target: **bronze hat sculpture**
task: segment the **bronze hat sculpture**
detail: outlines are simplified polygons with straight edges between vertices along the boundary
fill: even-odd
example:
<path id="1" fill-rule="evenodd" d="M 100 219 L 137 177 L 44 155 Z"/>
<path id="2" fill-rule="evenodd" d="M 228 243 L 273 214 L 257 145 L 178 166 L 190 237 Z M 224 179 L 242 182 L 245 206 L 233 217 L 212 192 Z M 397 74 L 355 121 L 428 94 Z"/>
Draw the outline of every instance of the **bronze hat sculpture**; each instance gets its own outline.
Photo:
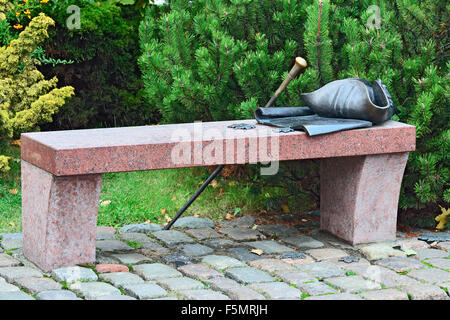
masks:
<path id="1" fill-rule="evenodd" d="M 299 74 L 307 65 L 303 58 L 297 57 L 293 68 L 264 108 L 258 108 L 255 112 L 255 117 L 258 123 L 285 129 L 281 132 L 292 130 L 304 130 L 311 136 L 345 130 L 368 127 L 385 122 L 395 113 L 396 109 L 386 86 L 379 80 L 371 82 L 357 78 L 351 78 L 333 81 L 313 92 L 300 94 L 307 107 L 283 107 L 275 108 L 271 107 L 293 78 Z"/>

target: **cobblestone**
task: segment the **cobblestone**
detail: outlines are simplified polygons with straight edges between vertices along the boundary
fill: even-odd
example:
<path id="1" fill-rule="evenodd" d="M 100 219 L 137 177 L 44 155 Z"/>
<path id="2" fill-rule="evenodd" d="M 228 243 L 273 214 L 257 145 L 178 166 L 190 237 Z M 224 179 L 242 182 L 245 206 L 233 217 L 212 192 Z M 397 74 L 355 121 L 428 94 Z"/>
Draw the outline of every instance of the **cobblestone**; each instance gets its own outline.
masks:
<path id="1" fill-rule="evenodd" d="M 140 284 L 133 284 L 123 285 L 123 289 L 125 293 L 137 299 L 150 299 L 162 297 L 167 296 L 168 292 L 160 286 L 156 284 L 152 283 L 142 283 Z"/>
<path id="2" fill-rule="evenodd" d="M 381 289 L 381 285 L 370 280 L 365 279 L 360 276 L 345 276 L 347 277 L 342 277 L 328 278 L 323 281 L 331 285 L 335 288 L 342 291 L 350 293 L 355 293 L 370 290 Z"/>
<path id="3" fill-rule="evenodd" d="M 440 287 L 433 285 L 420 284 L 416 285 L 405 286 L 402 290 L 410 296 L 412 300 L 449 300 L 448 295 Z"/>
<path id="4" fill-rule="evenodd" d="M 214 222 L 211 219 L 207 218 L 199 218 L 191 216 L 187 216 L 189 217 L 182 217 L 177 220 L 173 225 L 174 228 L 187 228 L 191 229 L 202 228 L 214 228 L 215 226 Z"/>
<path id="5" fill-rule="evenodd" d="M 225 275 L 230 278 L 240 283 L 245 285 L 254 283 L 269 282 L 273 282 L 275 279 L 267 274 L 258 269 L 250 267 L 243 267 L 239 268 L 231 268 L 226 271 Z"/>
<path id="6" fill-rule="evenodd" d="M 237 282 L 231 279 L 223 277 L 217 278 L 217 277 L 205 281 L 205 283 L 211 287 L 212 289 L 226 293 L 231 299 L 236 300 L 265 300 L 265 297 L 257 292 L 247 287 L 241 285 Z"/>
<path id="7" fill-rule="evenodd" d="M 134 300 L 138 299 L 167 300 L 214 300 L 218 299 L 247 300 L 280 299 L 332 300 L 407 300 L 432 300 L 449 299 L 447 293 L 450 288 L 449 257 L 450 242 L 439 242 L 430 246 L 427 242 L 413 238 L 352 246 L 327 233 L 314 229 L 306 235 L 302 230 L 279 224 L 261 225 L 256 226 L 254 217 L 245 217 L 219 222 L 218 230 L 213 229 L 212 223 L 201 219 L 183 219 L 180 229 L 165 231 L 161 226 L 147 223 L 126 226 L 118 230 L 110 227 L 98 227 L 96 237 L 97 241 L 96 262 L 78 266 L 70 266 L 54 270 L 49 274 L 43 273 L 23 256 L 21 247 L 22 233 L 4 234 L 1 242 L 9 253 L 0 252 L 0 299 L 33 299 L 33 295 L 39 300 Z M 406 257 L 405 250 L 414 250 L 415 254 Z M 263 252 L 250 252 L 256 248 Z"/>
<path id="8" fill-rule="evenodd" d="M 295 250 L 272 240 L 266 240 L 268 241 L 264 241 L 244 242 L 244 244 L 245 244 L 256 249 L 258 249 L 262 250 L 264 254 L 279 254 L 287 252 L 291 252 Z"/>
<path id="9" fill-rule="evenodd" d="M 143 278 L 148 281 L 151 280 L 156 280 L 165 278 L 180 277 L 183 275 L 175 269 L 160 263 L 154 263 L 152 264 L 146 264 L 136 265 L 134 268 L 134 272 Z"/>
<path id="10" fill-rule="evenodd" d="M 266 237 L 258 231 L 257 230 L 241 228 L 221 228 L 223 229 L 219 229 L 219 232 L 229 237 L 234 240 L 239 241 L 245 241 L 256 240 L 265 239 Z"/>
<path id="11" fill-rule="evenodd" d="M 290 300 L 301 299 L 302 295 L 301 291 L 295 288 L 294 288 L 283 282 L 271 282 L 269 283 L 259 283 L 250 285 L 251 288 L 261 293 L 266 296 L 270 299 L 277 300 Z"/>
<path id="12" fill-rule="evenodd" d="M 301 236 L 295 236 L 284 238 L 281 240 L 284 242 L 291 245 L 301 249 L 313 249 L 323 247 L 324 245 L 323 243 L 308 236 L 304 236 L 300 235 Z"/>
<path id="13" fill-rule="evenodd" d="M 216 255 L 209 255 L 202 258 L 202 263 L 204 263 L 210 266 L 215 269 L 220 270 L 224 270 L 228 268 L 237 267 L 242 267 L 246 266 L 244 263 L 234 258 L 226 256 Z"/>

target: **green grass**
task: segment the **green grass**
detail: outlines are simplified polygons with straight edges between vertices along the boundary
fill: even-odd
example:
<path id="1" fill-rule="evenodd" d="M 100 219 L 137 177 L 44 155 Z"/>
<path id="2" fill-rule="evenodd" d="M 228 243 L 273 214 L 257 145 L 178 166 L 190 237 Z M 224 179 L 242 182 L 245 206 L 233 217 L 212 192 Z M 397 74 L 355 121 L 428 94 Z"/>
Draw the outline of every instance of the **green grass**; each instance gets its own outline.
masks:
<path id="1" fill-rule="evenodd" d="M 104 174 L 104 178 L 98 213 L 98 225 L 118 227 L 128 224 L 150 221 L 156 223 L 167 223 L 165 215 L 172 218 L 195 192 L 209 175 L 207 168 L 185 168 L 177 169 Z M 260 212 L 266 208 L 267 197 L 281 197 L 286 195 L 286 191 L 281 188 L 273 187 L 267 187 L 256 194 L 251 190 L 252 182 L 242 182 L 218 177 L 214 183 L 207 187 L 204 191 L 188 209 L 184 215 L 198 214 L 202 217 L 209 217 L 213 219 L 224 219 L 227 213 L 243 215 Z M 10 161 L 11 170 L 7 173 L 0 176 L 0 233 L 21 232 L 20 148 L 3 143 L 0 147 L 0 154 L 5 154 L 12 157 L 16 161 Z M 18 194 L 13 194 L 16 189 Z"/>
<path id="2" fill-rule="evenodd" d="M 21 228 L 21 201 L 20 178 L 20 148 L 4 143 L 0 143 L 0 153 L 11 157 L 13 159 L 10 163 L 11 170 L 4 174 L 0 175 L 0 232 L 7 232 L 11 233 L 16 232 L 20 232 Z M 17 194 L 13 193 L 17 190 Z"/>

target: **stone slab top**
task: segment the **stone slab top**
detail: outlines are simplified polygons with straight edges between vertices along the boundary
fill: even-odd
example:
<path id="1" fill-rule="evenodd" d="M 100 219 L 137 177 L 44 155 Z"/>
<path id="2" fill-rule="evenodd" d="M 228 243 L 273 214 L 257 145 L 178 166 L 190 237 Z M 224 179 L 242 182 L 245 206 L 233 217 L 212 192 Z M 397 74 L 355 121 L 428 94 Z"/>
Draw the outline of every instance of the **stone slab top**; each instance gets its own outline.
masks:
<path id="1" fill-rule="evenodd" d="M 21 156 L 23 160 L 57 176 L 93 174 L 111 172 L 118 172 L 232 164 L 240 164 L 277 161 L 354 156 L 415 151 L 415 126 L 389 120 L 381 125 L 368 128 L 344 131 L 312 137 L 301 131 L 282 133 L 278 132 L 272 127 L 257 124 L 255 120 L 236 120 L 234 121 L 205 122 L 131 127 L 73 130 L 25 133 L 21 134 Z M 246 130 L 228 129 L 228 125 L 242 123 L 255 125 L 254 129 Z"/>

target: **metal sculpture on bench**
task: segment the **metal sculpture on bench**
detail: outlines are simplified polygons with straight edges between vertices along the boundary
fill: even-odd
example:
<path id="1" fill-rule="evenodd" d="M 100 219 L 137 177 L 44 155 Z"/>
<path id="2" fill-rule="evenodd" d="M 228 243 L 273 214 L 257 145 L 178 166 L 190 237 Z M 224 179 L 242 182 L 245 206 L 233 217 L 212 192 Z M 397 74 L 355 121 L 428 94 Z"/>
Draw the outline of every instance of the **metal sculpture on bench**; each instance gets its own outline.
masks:
<path id="1" fill-rule="evenodd" d="M 300 94 L 307 107 L 271 107 L 291 81 L 307 66 L 307 62 L 301 57 L 296 57 L 294 65 L 280 86 L 265 106 L 254 111 L 257 123 L 277 127 L 280 132 L 289 132 L 302 129 L 312 136 L 352 129 L 369 127 L 373 124 L 380 124 L 390 119 L 396 110 L 386 86 L 379 80 L 369 82 L 363 79 L 353 78 L 333 81 L 313 92 Z M 225 165 L 220 165 L 215 170 L 182 208 L 178 212 L 172 220 L 165 226 L 165 230 L 169 229 L 197 198 L 209 184 L 223 169 Z M 256 126 L 237 123 L 227 127 L 238 130 L 251 130 Z"/>

